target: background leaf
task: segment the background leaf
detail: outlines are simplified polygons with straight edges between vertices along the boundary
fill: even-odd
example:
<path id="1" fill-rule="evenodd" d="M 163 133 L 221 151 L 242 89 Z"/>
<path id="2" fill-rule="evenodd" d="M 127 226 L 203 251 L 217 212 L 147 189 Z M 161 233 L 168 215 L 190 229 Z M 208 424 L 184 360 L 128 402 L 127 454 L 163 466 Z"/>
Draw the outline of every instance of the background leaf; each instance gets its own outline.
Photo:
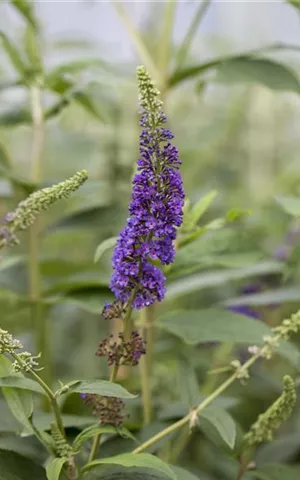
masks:
<path id="1" fill-rule="evenodd" d="M 0 480 L 46 480 L 45 470 L 40 466 L 31 460 L 25 457 L 14 452 L 4 450 L 0 450 Z"/>
<path id="2" fill-rule="evenodd" d="M 118 455 L 113 457 L 102 459 L 97 460 L 90 463 L 83 468 L 82 471 L 83 472 L 87 471 L 101 465 L 110 464 L 110 465 L 114 464 L 121 465 L 124 467 L 138 467 L 149 468 L 157 471 L 164 474 L 169 478 L 173 480 L 177 480 L 176 476 L 169 466 L 157 457 L 146 453 L 139 454 L 126 454 Z"/>
<path id="3" fill-rule="evenodd" d="M 92 380 L 84 380 L 71 382 L 75 385 L 70 384 L 70 391 L 76 393 L 81 393 L 96 394 L 104 396 L 123 398 L 132 398 L 137 397 L 130 393 L 124 388 L 121 385 L 104 380 L 90 379 Z"/>
<path id="4" fill-rule="evenodd" d="M 211 429 L 213 429 L 221 438 L 224 442 L 230 449 L 234 449 L 236 437 L 236 430 L 235 423 L 230 415 L 223 409 L 216 407 L 211 407 L 206 408 L 199 413 L 199 427 L 207 436 L 211 437 Z"/>
<path id="5" fill-rule="evenodd" d="M 65 458 L 54 458 L 47 464 L 46 469 L 47 480 L 59 480 L 63 467 L 67 459 Z"/>

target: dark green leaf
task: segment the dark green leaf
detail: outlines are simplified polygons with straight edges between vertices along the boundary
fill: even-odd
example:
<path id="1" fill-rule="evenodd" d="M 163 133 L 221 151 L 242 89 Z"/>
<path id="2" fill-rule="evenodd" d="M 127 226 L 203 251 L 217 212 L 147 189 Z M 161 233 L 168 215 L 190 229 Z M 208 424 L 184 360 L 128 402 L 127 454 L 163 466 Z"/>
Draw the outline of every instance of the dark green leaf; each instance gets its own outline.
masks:
<path id="1" fill-rule="evenodd" d="M 31 122 L 31 117 L 30 113 L 28 109 L 24 107 L 18 107 L 20 108 L 15 108 L 12 110 L 5 111 L 1 113 L 0 118 L 0 126 L 7 127 L 13 127 L 18 126 L 23 124 L 27 124 Z"/>
<path id="2" fill-rule="evenodd" d="M 245 81 L 257 82 L 276 90 L 284 90 L 299 93 L 300 89 L 299 80 L 293 71 L 281 64 L 272 60 L 254 57 L 253 52 L 247 54 L 243 54 L 217 58 L 206 63 L 185 68 L 175 72 L 169 79 L 169 85 L 174 86 L 183 81 L 196 77 L 200 74 L 213 69 L 217 70 L 220 79 L 222 73 L 223 81 L 226 79 L 232 82 L 241 81 Z"/>
<path id="3" fill-rule="evenodd" d="M 95 417 L 91 416 L 87 416 L 73 415 L 63 414 L 62 417 L 63 423 L 66 428 L 77 428 L 79 429 L 84 428 L 89 425 L 93 425 L 95 422 Z M 50 430 L 50 424 L 55 420 L 53 414 L 44 412 L 35 412 L 33 416 L 33 420 L 34 424 L 38 429 L 43 430 Z"/>
<path id="4" fill-rule="evenodd" d="M 280 273 L 283 269 L 283 266 L 281 262 L 267 261 L 257 264 L 238 269 L 216 270 L 212 272 L 197 274 L 199 275 L 191 275 L 169 283 L 167 290 L 167 300 L 173 300 L 177 297 L 196 292 L 202 289 L 216 287 L 228 282 L 243 279 L 248 277 L 261 276 L 268 274 Z"/>
<path id="5" fill-rule="evenodd" d="M 299 480 L 299 472 L 294 471 L 292 467 L 286 465 L 274 464 L 272 465 L 268 465 L 264 467 L 251 472 L 251 477 L 260 480 Z"/>
<path id="6" fill-rule="evenodd" d="M 263 323 L 242 315 L 223 309 L 212 308 L 200 310 L 180 310 L 168 313 L 157 319 L 157 326 L 181 338 L 185 343 L 193 345 L 210 342 L 226 342 L 234 344 L 256 344 L 261 345 L 263 342 L 263 336 L 272 334 L 270 328 Z M 281 342 L 279 349 L 279 353 L 290 361 L 295 365 L 299 365 L 299 352 L 292 344 L 285 342 Z"/>
<path id="7" fill-rule="evenodd" d="M 247 295 L 240 297 L 234 298 L 227 300 L 224 304 L 228 306 L 232 306 L 245 305 L 245 302 L 247 305 L 264 306 L 275 306 L 283 303 L 290 302 L 298 302 L 300 298 L 299 286 L 280 288 L 262 292 L 255 294 Z"/>
<path id="8" fill-rule="evenodd" d="M 47 480 L 59 480 L 63 467 L 67 459 L 65 458 L 54 458 L 47 464 L 46 469 Z"/>
<path id="9" fill-rule="evenodd" d="M 46 475 L 45 471 L 42 467 L 31 460 L 23 456 L 11 451 L 4 450 L 0 450 L 0 480 L 46 480 Z"/>
<path id="10" fill-rule="evenodd" d="M 71 100 L 70 98 L 65 98 L 63 97 L 52 105 L 53 106 L 48 107 L 45 112 L 45 117 L 46 119 L 50 119 L 55 117 L 58 115 L 70 104 Z"/>
<path id="11" fill-rule="evenodd" d="M 280 437 L 275 439 L 270 443 L 263 445 L 258 451 L 256 457 L 256 461 L 259 468 L 266 464 L 277 462 L 283 463 L 292 460 L 298 454 L 300 447 L 300 432 L 293 432 L 295 433 L 285 434 Z"/>
<path id="12" fill-rule="evenodd" d="M 84 442 L 98 434 L 105 434 L 120 435 L 121 437 L 128 438 L 135 440 L 134 436 L 124 427 L 120 428 L 115 427 L 112 425 L 93 425 L 88 427 L 81 432 L 75 439 L 73 443 L 73 447 L 75 451 L 80 450 L 80 449 Z"/>
<path id="13" fill-rule="evenodd" d="M 88 113 L 98 120 L 102 121 L 103 122 L 105 118 L 99 109 L 94 103 L 92 97 L 85 91 L 75 91 L 73 95 L 74 100 L 81 105 L 82 108 Z"/>
<path id="14" fill-rule="evenodd" d="M 259 59 L 248 57 L 240 57 L 242 58 L 234 59 L 223 63 L 218 66 L 216 81 L 223 83 L 229 83 L 252 82 L 259 83 L 271 89 L 276 90 L 290 91 L 300 93 L 300 86 L 299 81 L 295 73 L 289 68 L 275 61 L 267 59 Z"/>
<path id="15" fill-rule="evenodd" d="M 286 0 L 286 2 L 295 8 L 299 10 L 300 10 L 300 0 Z"/>
<path id="16" fill-rule="evenodd" d="M 177 477 L 178 480 L 201 480 L 201 479 L 190 472 L 180 467 L 176 466 L 170 465 L 171 470 L 173 470 L 173 471 Z"/>
<path id="17" fill-rule="evenodd" d="M 27 68 L 21 57 L 17 48 L 7 36 L 4 32 L 0 31 L 0 40 L 2 41 L 2 45 L 12 64 L 17 72 L 25 76 Z"/>
<path id="18" fill-rule="evenodd" d="M 81 471 L 84 472 L 106 464 L 111 465 L 115 464 L 130 468 L 131 467 L 140 467 L 152 469 L 166 475 L 169 478 L 173 480 L 177 480 L 176 476 L 169 466 L 157 457 L 149 454 L 144 453 L 138 454 L 132 454 L 123 454 L 108 458 L 96 460 L 86 465 Z"/>
<path id="19" fill-rule="evenodd" d="M 104 380 L 91 379 L 91 380 L 74 381 L 69 384 L 69 392 L 80 393 L 96 394 L 104 396 L 114 397 L 121 398 L 134 398 L 137 396 L 130 393 L 124 388 L 120 385 Z"/>
<path id="20" fill-rule="evenodd" d="M 223 409 L 216 407 L 211 406 L 205 409 L 199 413 L 199 428 L 210 437 L 211 428 L 215 430 L 229 448 L 233 449 L 235 445 L 236 435 L 236 429 L 235 424 L 231 416 Z"/>
<path id="21" fill-rule="evenodd" d="M 224 309 L 211 308 L 200 310 L 181 310 L 170 312 L 158 318 L 157 325 L 161 328 L 177 336 L 189 344 L 195 345 L 201 343 L 220 341 L 220 342 L 253 344 L 262 342 L 262 337 L 270 332 L 270 329 L 262 323 L 243 315 L 232 312 Z"/>
<path id="22" fill-rule="evenodd" d="M 34 3 L 29 1 L 30 0 L 11 0 L 11 2 L 18 11 L 34 30 L 38 31 L 38 24 L 34 11 Z"/>
<path id="23" fill-rule="evenodd" d="M 45 394 L 44 390 L 41 387 L 37 382 L 28 378 L 16 376 L 10 376 L 6 377 L 0 378 L 0 388 L 5 387 L 13 387 L 19 389 L 25 390 L 29 390 L 35 392 Z"/>
<path id="24" fill-rule="evenodd" d="M 99 244 L 95 252 L 94 258 L 94 262 L 98 262 L 102 257 L 106 251 L 113 248 L 116 244 L 118 237 L 112 237 L 105 240 Z"/>

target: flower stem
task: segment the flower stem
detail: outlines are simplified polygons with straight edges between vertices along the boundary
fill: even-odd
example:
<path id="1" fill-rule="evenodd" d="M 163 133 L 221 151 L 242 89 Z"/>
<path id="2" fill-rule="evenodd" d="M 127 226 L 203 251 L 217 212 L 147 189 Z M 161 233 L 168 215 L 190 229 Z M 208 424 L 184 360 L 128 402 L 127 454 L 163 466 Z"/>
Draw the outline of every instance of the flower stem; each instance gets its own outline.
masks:
<path id="1" fill-rule="evenodd" d="M 57 426 L 59 429 L 62 435 L 66 438 L 65 430 L 61 416 L 60 410 L 54 393 L 44 380 L 31 368 L 28 369 L 22 360 L 17 353 L 11 352 L 12 357 L 21 365 L 22 369 L 26 370 L 43 389 L 47 396 L 55 418 Z"/>
<path id="2" fill-rule="evenodd" d="M 146 355 L 141 358 L 140 363 L 140 369 L 141 383 L 143 404 L 144 420 L 144 424 L 147 425 L 151 422 L 152 412 L 151 391 L 151 387 L 150 383 L 151 377 L 153 355 L 154 341 L 154 316 L 155 308 L 153 304 L 141 311 L 142 323 L 142 335 L 146 343 L 147 347 L 147 351 Z"/>
<path id="3" fill-rule="evenodd" d="M 124 328 L 124 337 L 126 340 L 130 334 L 132 329 L 131 324 L 132 305 L 136 292 L 134 290 L 130 300 L 129 301 L 124 319 L 123 318 Z M 89 463 L 94 460 L 98 452 L 101 438 L 101 434 L 97 434 L 94 438 L 91 450 L 88 461 Z M 117 377 L 119 369 L 119 364 L 114 364 L 110 377 L 110 382 L 114 382 Z"/>
<path id="4" fill-rule="evenodd" d="M 209 395 L 199 404 L 197 408 L 175 423 L 169 426 L 142 444 L 133 451 L 133 453 L 139 453 L 145 450 L 163 438 L 167 435 L 175 431 L 190 422 L 194 415 L 196 410 L 197 414 L 199 413 L 212 403 L 212 401 L 225 391 L 237 378 L 239 378 L 240 374 L 246 372 L 250 366 L 254 364 L 258 358 L 262 357 L 264 352 L 268 347 L 264 345 L 261 349 L 246 362 L 244 363 L 238 371 L 236 371 L 219 386 L 214 392 Z M 276 336 L 276 341 L 280 339 L 281 335 L 280 334 Z"/>

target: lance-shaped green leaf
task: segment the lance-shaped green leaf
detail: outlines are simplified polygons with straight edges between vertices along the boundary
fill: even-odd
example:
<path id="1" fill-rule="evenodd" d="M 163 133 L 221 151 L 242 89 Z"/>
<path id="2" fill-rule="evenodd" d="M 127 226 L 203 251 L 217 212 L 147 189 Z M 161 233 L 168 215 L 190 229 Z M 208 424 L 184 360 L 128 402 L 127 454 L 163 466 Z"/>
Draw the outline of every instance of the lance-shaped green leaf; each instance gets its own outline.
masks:
<path id="1" fill-rule="evenodd" d="M 112 425 L 93 425 L 88 427 L 78 434 L 73 443 L 73 449 L 76 451 L 80 450 L 81 446 L 88 440 L 98 434 L 104 434 L 119 435 L 124 438 L 130 438 L 136 441 L 135 437 L 124 427 L 118 428 Z"/>
<path id="2" fill-rule="evenodd" d="M 125 399 L 134 398 L 137 396 L 128 392 L 125 388 L 118 384 L 104 380 L 92 379 L 87 380 L 78 380 L 71 382 L 60 389 L 58 393 L 62 394 L 71 392 L 78 393 L 95 394 L 103 396 L 122 398 Z"/>
<path id="3" fill-rule="evenodd" d="M 98 262 L 107 251 L 113 248 L 116 244 L 118 237 L 110 237 L 99 244 L 95 252 L 94 259 L 94 263 Z"/>
<path id="4" fill-rule="evenodd" d="M 22 76 L 26 75 L 27 67 L 22 58 L 17 48 L 9 38 L 4 32 L 0 31 L 0 39 L 2 43 L 3 48 L 9 58 L 12 65 L 18 73 L 22 74 Z"/>
<path id="5" fill-rule="evenodd" d="M 46 466 L 46 470 L 47 480 L 59 480 L 63 467 L 67 459 L 65 458 L 53 458 Z"/>
<path id="6" fill-rule="evenodd" d="M 19 13 L 28 23 L 36 32 L 38 29 L 38 22 L 34 12 L 34 3 L 28 0 L 11 0 L 12 4 Z"/>
<path id="7" fill-rule="evenodd" d="M 46 394 L 45 393 L 41 386 L 36 382 L 35 381 L 25 377 L 19 376 L 13 375 L 15 376 L 9 376 L 0 378 L 0 388 L 5 387 L 13 387 L 17 389 L 26 390 L 42 394 Z"/>
<path id="8" fill-rule="evenodd" d="M 173 480 L 179 480 L 175 474 L 168 465 L 157 457 L 149 454 L 144 453 L 138 454 L 132 454 L 123 454 L 112 457 L 96 460 L 88 464 L 82 468 L 82 473 L 96 468 L 97 467 L 107 465 L 118 465 L 129 468 L 132 467 L 139 467 L 152 469 L 159 472 L 163 474 L 167 477 Z"/>
<path id="9" fill-rule="evenodd" d="M 46 473 L 44 469 L 39 465 L 32 460 L 12 451 L 4 450 L 0 449 L 0 480 L 46 480 Z"/>
<path id="10" fill-rule="evenodd" d="M 236 428 L 235 423 L 230 414 L 223 409 L 218 407 L 211 406 L 205 409 L 199 413 L 199 427 L 210 439 L 214 441 L 215 435 L 219 435 L 224 443 L 231 449 L 233 449 L 235 445 L 236 433 Z"/>
<path id="11" fill-rule="evenodd" d="M 296 93 L 300 93 L 300 86 L 299 81 L 295 73 L 289 68 L 277 62 L 267 59 L 254 57 L 255 52 L 249 52 L 249 53 L 237 55 L 231 55 L 217 58 L 205 63 L 185 68 L 175 72 L 169 79 L 169 85 L 174 86 L 186 80 L 192 79 L 210 70 L 215 70 L 220 73 L 219 80 L 224 82 L 230 78 L 231 83 L 235 82 L 248 81 L 260 83 L 272 89 L 277 90 L 292 91 Z"/>

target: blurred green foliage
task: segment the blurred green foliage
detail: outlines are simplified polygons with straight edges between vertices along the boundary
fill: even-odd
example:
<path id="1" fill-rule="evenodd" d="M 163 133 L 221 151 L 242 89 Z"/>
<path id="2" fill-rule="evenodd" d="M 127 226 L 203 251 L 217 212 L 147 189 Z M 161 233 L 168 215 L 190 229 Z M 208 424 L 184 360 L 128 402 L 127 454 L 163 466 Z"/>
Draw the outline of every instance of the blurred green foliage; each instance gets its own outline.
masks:
<path id="1" fill-rule="evenodd" d="M 259 50 L 221 56 L 216 50 L 212 59 L 205 62 L 191 56 L 190 45 L 211 2 L 203 0 L 181 45 L 173 45 L 172 30 L 176 1 L 150 7 L 147 28 L 137 31 L 122 2 L 114 5 L 137 50 L 137 63 L 144 63 L 159 85 L 183 163 L 182 169 L 188 200 L 184 225 L 179 238 L 179 251 L 174 265 L 168 270 L 168 291 L 165 303 L 159 307 L 152 384 L 156 421 L 142 429 L 140 402 L 131 401 L 128 426 L 143 441 L 186 413 L 195 390 L 198 397 L 209 392 L 222 375 L 211 383 L 206 372 L 225 363 L 246 344 L 257 342 L 268 329 L 300 306 L 300 252 L 299 248 L 300 180 L 299 140 L 297 123 L 300 91 L 298 52 L 294 51 L 293 63 L 284 59 L 290 47 L 279 43 Z M 107 333 L 110 326 L 99 318 L 104 302 L 113 298 L 109 289 L 111 246 L 125 220 L 137 154 L 138 134 L 136 90 L 133 65 L 122 66 L 97 58 L 87 58 L 79 52 L 76 60 L 68 60 L 50 69 L 43 59 L 52 46 L 36 16 L 34 2 L 15 1 L 1 7 L 15 9 L 23 22 L 21 31 L 12 33 L 1 25 L 0 120 L 0 210 L 3 215 L 34 190 L 61 180 L 81 169 L 88 169 L 90 179 L 73 197 L 55 206 L 42 217 L 34 234 L 36 243 L 25 233 L 19 247 L 4 252 L 0 265 L 0 296 L 1 326 L 19 337 L 30 351 L 42 352 L 42 362 L 47 364 L 45 375 L 51 383 L 56 376 L 63 381 L 75 377 L 107 377 L 107 367 L 94 355 L 98 340 Z M 286 371 L 298 376 L 300 362 L 297 342 L 269 364 L 257 366 L 247 386 L 233 386 L 228 396 L 219 398 L 219 407 L 230 410 L 239 431 L 246 431 L 259 414 L 280 394 L 280 376 Z M 216 445 L 214 434 L 203 427 L 193 433 L 187 446 L 172 460 L 192 472 L 177 470 L 180 480 L 226 480 L 235 478 L 237 463 L 225 445 Z M 269 480 L 298 478 L 300 471 L 300 410 L 298 405 L 291 420 L 283 427 L 275 441 L 258 449 L 256 457 L 258 470 L 242 477 Z M 15 464 L 14 455 L 18 453 L 40 462 L 45 458 L 32 435 L 23 442 L 13 434 L 21 430 L 0 399 L 0 448 L 11 450 L 9 462 Z M 37 89 L 42 100 L 44 140 L 39 160 L 39 174 L 34 176 L 32 144 L 34 129 L 30 99 L 32 89 Z M 61 402 L 71 438 L 87 423 L 89 414 L 75 394 Z M 135 440 L 110 436 L 100 448 L 103 456 L 130 451 Z M 265 324 L 242 317 L 237 331 L 230 319 L 231 314 L 227 307 L 236 307 L 250 304 Z M 43 479 L 37 466 L 35 475 L 24 459 L 24 465 L 11 476 L 0 473 L 0 480 Z M 32 271 L 36 264 L 38 273 L 38 301 L 42 308 L 37 323 L 33 311 Z M 170 438 L 166 438 L 153 449 L 162 459 L 173 457 L 168 450 Z M 123 380 L 130 390 L 139 393 L 138 372 Z M 121 479 L 141 478 L 146 473 L 128 469 Z M 288 247 L 289 258 L 273 257 L 278 246 Z M 118 478 L 113 466 L 103 477 L 100 470 L 96 478 Z M 220 346 L 210 342 L 223 342 L 228 347 L 225 356 L 218 356 Z M 246 296 L 245 285 L 260 285 Z M 41 410 L 37 415 L 41 424 L 48 414 Z M 297 16 L 298 2 L 289 1 Z M 161 21 L 154 23 L 158 9 Z M 0 449 L 0 461 L 6 455 Z"/>

